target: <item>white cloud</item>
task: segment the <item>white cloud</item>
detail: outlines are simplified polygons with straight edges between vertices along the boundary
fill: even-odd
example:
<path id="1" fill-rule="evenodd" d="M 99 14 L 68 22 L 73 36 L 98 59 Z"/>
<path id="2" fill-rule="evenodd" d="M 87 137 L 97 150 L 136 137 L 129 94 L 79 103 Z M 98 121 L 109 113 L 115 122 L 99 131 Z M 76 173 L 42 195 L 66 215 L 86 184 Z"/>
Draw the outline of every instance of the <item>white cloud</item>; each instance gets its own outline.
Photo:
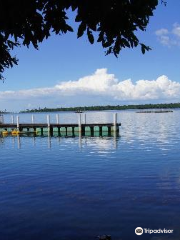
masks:
<path id="1" fill-rule="evenodd" d="M 141 101 L 164 100 L 179 100 L 180 96 L 180 83 L 170 80 L 167 76 L 163 75 L 154 80 L 139 80 L 134 83 L 131 79 L 127 79 L 121 81 L 115 78 L 114 74 L 107 73 L 107 69 L 97 69 L 92 75 L 83 77 L 76 81 L 72 81 L 62 82 L 55 86 L 50 88 L 41 88 L 25 90 L 13 91 L 8 91 L 0 92 L 0 96 L 1 102 L 12 103 L 17 105 L 21 102 L 20 106 L 25 108 L 30 106 L 35 107 L 39 106 L 43 107 L 45 106 L 49 107 L 82 105 L 107 104 L 111 103 L 113 104 L 117 104 L 121 101 L 126 102 L 130 102 L 134 101 L 136 102 Z"/>
<path id="2" fill-rule="evenodd" d="M 174 98 L 178 98 L 180 93 L 180 83 L 174 82 L 170 80 L 165 75 L 161 76 L 155 80 L 149 81 L 151 80 L 140 80 L 135 83 L 133 83 L 131 79 L 121 81 L 117 80 L 113 74 L 108 74 L 106 69 L 99 69 L 92 75 L 81 78 L 77 81 L 71 81 L 59 84 L 56 88 L 60 89 L 62 93 L 70 94 L 74 93 L 74 94 L 78 93 L 89 94 L 91 95 L 96 94 L 104 96 L 111 96 L 111 98 L 121 100 L 143 100 L 165 98 L 167 99 L 172 97 Z"/>
<path id="3" fill-rule="evenodd" d="M 180 46 L 180 25 L 178 23 L 174 23 L 176 24 L 173 24 L 172 29 L 170 30 L 163 28 L 156 31 L 155 33 L 158 39 L 158 40 L 162 45 L 170 47 L 173 46 Z"/>
<path id="4" fill-rule="evenodd" d="M 107 69 L 97 69 L 95 73 L 89 76 L 88 76 L 81 78 L 77 81 L 72 81 L 64 82 L 56 86 L 56 88 L 57 88 L 63 92 L 67 92 L 66 93 L 70 92 L 74 92 L 78 93 L 79 91 L 83 92 L 92 93 L 90 94 L 98 92 L 99 93 L 107 93 L 109 89 L 118 84 L 118 80 L 115 78 L 114 74 L 109 74 L 107 73 Z"/>
<path id="5" fill-rule="evenodd" d="M 163 28 L 158 30 L 154 33 L 158 36 L 160 36 L 168 34 L 170 32 L 166 29 Z"/>
<path id="6" fill-rule="evenodd" d="M 176 36 L 180 38 L 180 25 L 176 23 L 173 25 L 172 33 Z"/>

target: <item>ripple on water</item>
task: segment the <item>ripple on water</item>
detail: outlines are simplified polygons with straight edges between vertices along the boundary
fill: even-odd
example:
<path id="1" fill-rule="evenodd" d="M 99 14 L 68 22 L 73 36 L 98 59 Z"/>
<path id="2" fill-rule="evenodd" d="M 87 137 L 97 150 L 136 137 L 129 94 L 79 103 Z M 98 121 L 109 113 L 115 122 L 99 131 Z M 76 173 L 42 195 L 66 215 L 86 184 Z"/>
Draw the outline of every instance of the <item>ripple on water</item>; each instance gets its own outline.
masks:
<path id="1" fill-rule="evenodd" d="M 2 239 L 13 240 L 46 239 L 50 240 L 63 239 L 94 239 L 97 235 L 110 234 L 115 239 L 134 239 L 134 229 L 138 226 L 149 228 L 174 228 L 174 234 L 170 236 L 172 240 L 180 239 L 180 219 L 179 215 L 180 183 L 179 173 L 180 169 L 180 150 L 179 146 L 180 138 L 180 111 L 176 111 L 169 115 L 157 114 L 144 115 L 133 112 L 123 111 L 118 114 L 122 124 L 120 132 L 122 137 L 116 138 L 101 137 L 86 138 L 30 137 L 13 137 L 1 138 L 0 145 L 1 154 L 0 159 L 0 235 Z M 97 121 L 102 117 L 104 122 L 112 121 L 111 114 L 107 112 L 102 114 L 89 115 L 89 121 Z M 158 239 L 158 237 L 147 235 L 147 239 Z M 68 118 L 68 114 L 62 115 L 63 122 Z"/>

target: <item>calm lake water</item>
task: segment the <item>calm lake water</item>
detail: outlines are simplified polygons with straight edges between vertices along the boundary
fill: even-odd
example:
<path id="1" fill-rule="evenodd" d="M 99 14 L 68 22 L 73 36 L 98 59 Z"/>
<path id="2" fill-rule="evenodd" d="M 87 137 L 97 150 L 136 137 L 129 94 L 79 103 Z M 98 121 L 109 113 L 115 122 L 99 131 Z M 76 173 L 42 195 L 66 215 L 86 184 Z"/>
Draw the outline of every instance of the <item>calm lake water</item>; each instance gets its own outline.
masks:
<path id="1" fill-rule="evenodd" d="M 180 114 L 180 110 L 174 110 L 173 113 L 145 114 L 139 114 L 134 111 L 118 111 L 118 121 L 122 123 L 120 130 L 120 137 L 116 138 L 112 137 L 61 138 L 57 137 L 0 137 L 0 240 L 92 240 L 103 234 L 111 235 L 113 240 L 148 239 L 156 240 L 165 239 L 180 240 L 180 234 Z M 112 122 L 113 112 L 87 112 L 87 122 Z M 135 234 L 135 227 L 154 229 L 173 229 L 173 234 L 152 234 L 144 233 L 140 237 Z M 77 113 L 60 113 L 60 122 L 77 122 Z M 20 114 L 20 122 L 31 122 L 31 114 Z M 45 114 L 35 114 L 35 121 L 39 122 L 46 121 Z M 5 122 L 10 121 L 10 115 L 5 115 Z M 55 121 L 55 114 L 51 114 L 51 122 Z"/>

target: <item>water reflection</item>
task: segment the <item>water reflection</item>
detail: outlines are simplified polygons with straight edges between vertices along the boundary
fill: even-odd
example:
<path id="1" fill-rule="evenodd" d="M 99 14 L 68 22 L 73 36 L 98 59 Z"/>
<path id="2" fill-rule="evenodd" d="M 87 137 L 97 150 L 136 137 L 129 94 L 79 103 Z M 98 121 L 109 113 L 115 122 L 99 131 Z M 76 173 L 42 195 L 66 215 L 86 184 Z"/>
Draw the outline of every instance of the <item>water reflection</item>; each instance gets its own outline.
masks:
<path id="1" fill-rule="evenodd" d="M 123 112 L 121 115 L 121 123 L 122 121 L 121 133 L 128 143 L 133 144 L 132 140 L 133 141 L 137 141 L 139 144 L 138 149 L 141 145 L 142 149 L 144 145 L 148 145 L 154 147 L 155 144 L 162 150 L 168 150 L 170 145 L 172 145 L 172 141 L 177 144 L 178 141 L 180 141 L 180 136 L 176 134 L 180 131 L 180 124 L 178 124 L 180 115 L 180 111 L 175 111 L 172 113 L 168 113 L 166 114 L 162 113 L 158 114 L 154 113 L 150 114 L 139 114 L 135 112 Z"/>
<path id="2" fill-rule="evenodd" d="M 118 111 L 118 122 L 122 122 L 122 126 L 120 127 L 121 137 L 121 143 L 125 142 L 129 146 L 129 150 L 134 149 L 135 144 L 137 149 L 141 150 L 145 149 L 147 152 L 151 152 L 154 147 L 159 148 L 165 156 L 170 152 L 172 148 L 178 144 L 180 140 L 180 134 L 176 134 L 180 131 L 180 124 L 178 124 L 180 116 L 180 111 L 177 110 L 172 113 L 146 114 L 139 114 L 134 111 Z M 86 123 L 99 122 L 105 123 L 109 122 L 113 122 L 113 116 L 114 112 L 109 111 L 105 112 L 89 112 L 83 115 L 82 116 L 82 122 L 86 121 Z M 67 122 L 73 122 L 77 123 L 78 119 L 78 114 L 72 113 L 62 113 L 58 113 L 59 117 L 58 121 L 62 123 Z M 67 137 L 79 137 L 79 148 L 83 147 L 82 146 L 82 139 L 84 136 L 79 136 L 79 132 L 74 132 L 74 134 L 67 131 Z M 46 114 L 41 114 L 37 113 L 39 114 L 34 114 L 34 121 L 41 122 L 46 120 Z M 20 118 L 22 122 L 26 122 L 31 120 L 31 114 L 20 114 Z M 66 132 L 60 132 L 59 134 L 57 130 L 54 134 L 54 137 L 66 137 Z M 114 140 L 114 144 L 113 149 L 118 147 L 116 136 L 112 135 Z M 51 121 L 54 122 L 56 121 L 56 114 L 51 114 Z M 11 116 L 7 114 L 5 117 L 5 121 L 11 121 Z M 89 130 L 88 130 L 85 137 L 93 136 Z M 102 134 L 102 137 L 109 137 L 108 132 Z M 99 138 L 101 134 L 94 132 L 94 136 Z M 50 140 L 48 140 L 48 146 L 51 147 Z M 35 138 L 33 138 L 33 144 L 35 144 Z M 39 136 L 43 137 L 40 131 Z M 0 140 L 3 142 L 3 139 Z M 17 140 L 20 141 L 20 139 Z"/>
<path id="3" fill-rule="evenodd" d="M 21 147 L 21 142 L 20 137 L 21 136 L 17 135 L 17 145 L 19 150 Z"/>
<path id="4" fill-rule="evenodd" d="M 8 142 L 9 138 L 10 139 L 12 140 L 12 144 L 13 146 L 17 146 L 18 149 L 21 149 L 24 143 L 25 139 L 32 139 L 32 146 L 35 147 L 36 147 L 36 145 L 40 143 L 40 142 L 42 138 L 42 142 L 44 142 L 44 139 L 47 139 L 47 148 L 50 149 L 52 148 L 52 144 L 56 144 L 55 143 L 54 139 L 57 139 L 56 143 L 61 144 L 61 142 L 63 142 L 68 139 L 70 140 L 71 139 L 78 142 L 78 145 L 79 149 L 82 149 L 83 146 L 96 146 L 97 149 L 109 150 L 113 148 L 113 149 L 117 149 L 119 139 L 121 138 L 115 134 L 114 137 L 86 137 L 82 136 L 81 132 L 79 132 L 79 137 L 73 137 L 75 138 L 67 137 L 52 137 L 51 135 L 45 136 L 20 136 L 20 135 L 9 137 L 3 138 L 5 137 L 0 137 L 0 143 Z M 38 138 L 38 142 L 37 144 L 37 140 Z"/>
<path id="5" fill-rule="evenodd" d="M 47 137 L 48 141 L 48 148 L 51 149 L 51 136 L 50 135 Z"/>
<path id="6" fill-rule="evenodd" d="M 36 137 L 34 136 L 32 137 L 33 141 L 33 146 L 37 145 L 36 144 Z"/>
<path id="7" fill-rule="evenodd" d="M 83 132 L 79 131 L 79 147 L 81 150 L 82 146 L 82 133 Z"/>
<path id="8" fill-rule="evenodd" d="M 59 239 L 68 240 L 85 239 L 90 240 L 101 234 L 111 234 L 113 240 L 120 239 L 126 240 L 135 239 L 134 229 L 139 226 L 155 229 L 160 228 L 169 228 L 174 229 L 174 235 L 167 235 L 168 239 L 180 239 L 180 223 L 179 210 L 180 188 L 180 163 L 179 159 L 180 153 L 179 143 L 180 139 L 180 111 L 169 114 L 138 114 L 129 111 L 119 113 L 122 122 L 121 137 L 96 136 L 92 137 L 78 135 L 74 137 L 66 136 L 31 135 L 27 136 L 8 136 L 0 139 L 0 148 L 1 152 L 0 163 L 0 213 L 1 239 L 17 240 L 42 239 L 46 240 Z M 141 239 L 166 239 L 166 236 L 144 234 Z M 104 114 L 98 113 L 98 117 L 106 118 L 113 115 L 108 113 Z M 68 115 L 61 114 L 58 121 L 63 121 Z M 95 121 L 96 113 L 92 113 L 93 121 Z M 86 121 L 91 121 L 88 115 Z"/>

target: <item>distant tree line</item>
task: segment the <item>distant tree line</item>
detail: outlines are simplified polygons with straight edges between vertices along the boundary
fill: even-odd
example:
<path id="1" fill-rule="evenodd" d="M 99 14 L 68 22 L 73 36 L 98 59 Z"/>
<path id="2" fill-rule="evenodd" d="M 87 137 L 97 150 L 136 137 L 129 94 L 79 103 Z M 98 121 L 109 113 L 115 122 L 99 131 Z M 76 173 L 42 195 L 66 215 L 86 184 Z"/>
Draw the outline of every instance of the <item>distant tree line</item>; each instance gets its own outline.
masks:
<path id="1" fill-rule="evenodd" d="M 84 111 L 94 111 L 113 110 L 118 110 L 137 109 L 157 109 L 180 108 L 180 103 L 163 103 L 159 104 L 155 104 L 131 105 L 118 105 L 114 106 L 110 105 L 102 106 L 93 106 L 75 107 L 71 107 L 51 108 L 47 108 L 29 109 L 24 110 L 26 111 L 21 111 L 21 113 L 38 112 L 47 112 L 66 111 L 73 111 L 77 112 Z"/>
<path id="2" fill-rule="evenodd" d="M 8 110 L 4 109 L 6 110 L 0 110 L 0 114 L 6 113 L 10 113 L 6 111 Z"/>

